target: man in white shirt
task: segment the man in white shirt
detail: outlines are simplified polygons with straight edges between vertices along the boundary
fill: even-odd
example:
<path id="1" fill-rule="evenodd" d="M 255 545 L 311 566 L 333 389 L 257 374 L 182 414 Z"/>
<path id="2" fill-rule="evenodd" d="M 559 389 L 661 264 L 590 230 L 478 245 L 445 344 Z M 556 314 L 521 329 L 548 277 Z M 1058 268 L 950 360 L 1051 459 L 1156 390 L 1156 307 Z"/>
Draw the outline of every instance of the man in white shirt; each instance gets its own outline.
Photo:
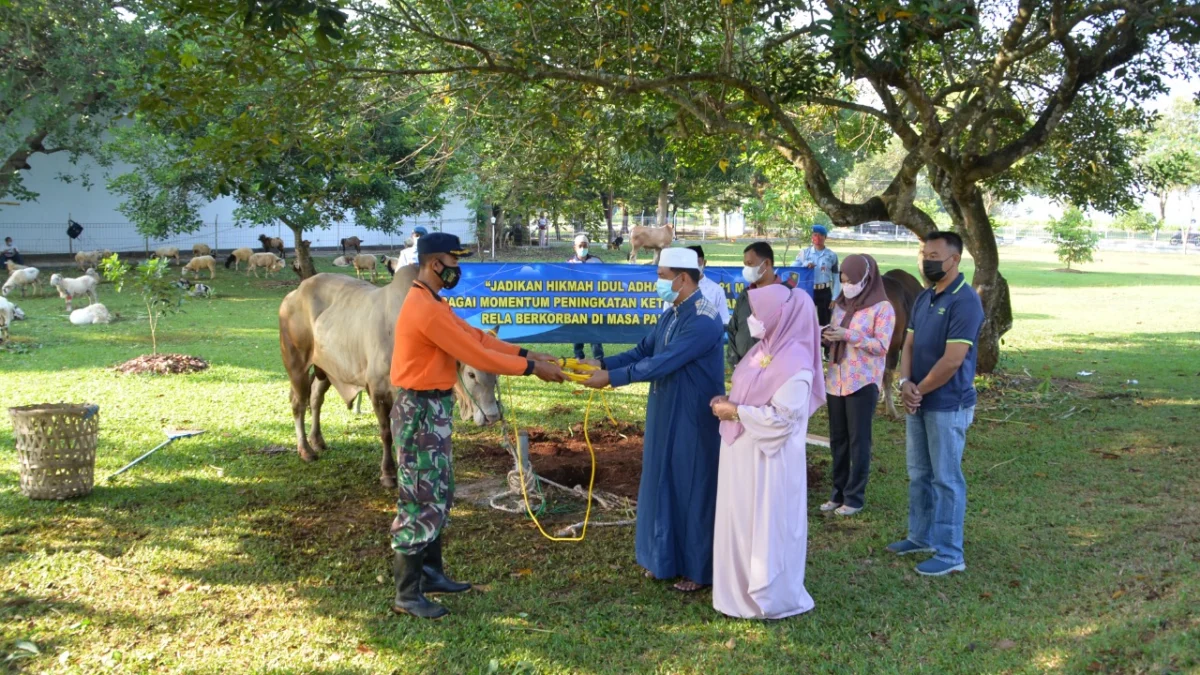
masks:
<path id="1" fill-rule="evenodd" d="M 728 307 L 728 300 L 725 292 L 720 285 L 702 274 L 706 263 L 704 252 L 700 245 L 686 247 L 697 254 L 701 276 L 699 283 L 699 290 L 704 298 L 717 309 L 719 319 L 723 325 L 728 325 L 730 314 Z M 668 303 L 664 303 L 663 312 L 667 311 L 672 306 Z"/>
<path id="2" fill-rule="evenodd" d="M 423 226 L 416 226 L 411 237 L 411 246 L 402 250 L 398 257 L 400 266 L 413 265 L 418 264 L 417 255 L 417 243 L 420 237 L 428 233 L 427 229 Z"/>

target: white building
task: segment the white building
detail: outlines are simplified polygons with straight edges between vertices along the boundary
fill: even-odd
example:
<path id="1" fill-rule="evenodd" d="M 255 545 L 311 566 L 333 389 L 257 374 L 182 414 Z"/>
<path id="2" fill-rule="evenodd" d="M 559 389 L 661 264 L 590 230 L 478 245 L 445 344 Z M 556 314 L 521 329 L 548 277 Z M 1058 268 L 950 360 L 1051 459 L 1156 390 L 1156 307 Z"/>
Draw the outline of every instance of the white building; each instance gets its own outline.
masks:
<path id="1" fill-rule="evenodd" d="M 189 251 L 194 243 L 204 243 L 224 251 L 243 246 L 258 247 L 258 234 L 281 237 L 289 249 L 294 245 L 292 232 L 280 224 L 267 227 L 237 226 L 232 215 L 238 204 L 231 198 L 221 198 L 206 205 L 200 211 L 205 225 L 196 233 L 146 240 L 117 208 L 121 198 L 105 189 L 105 170 L 86 159 L 73 167 L 65 154 L 35 155 L 29 161 L 32 169 L 23 173 L 24 185 L 40 195 L 37 200 L 16 206 L 0 205 L 0 237 L 12 237 L 17 248 L 26 254 L 57 253 L 84 250 L 107 249 L 120 252 L 150 250 L 162 245 L 173 245 Z M 431 231 L 445 231 L 458 235 L 465 243 L 476 240 L 473 215 L 462 198 L 452 196 L 440 214 L 424 215 L 407 219 L 399 233 L 389 235 L 357 226 L 351 221 L 305 234 L 314 247 L 337 247 L 341 238 L 357 235 L 367 246 L 401 247 L 416 225 L 424 225 Z M 66 233 L 69 218 L 85 227 L 80 237 L 72 242 Z M 59 174 L 87 176 L 90 189 L 77 179 L 67 183 L 58 179 Z M 115 166 L 110 172 L 115 175 L 129 171 L 130 167 Z"/>

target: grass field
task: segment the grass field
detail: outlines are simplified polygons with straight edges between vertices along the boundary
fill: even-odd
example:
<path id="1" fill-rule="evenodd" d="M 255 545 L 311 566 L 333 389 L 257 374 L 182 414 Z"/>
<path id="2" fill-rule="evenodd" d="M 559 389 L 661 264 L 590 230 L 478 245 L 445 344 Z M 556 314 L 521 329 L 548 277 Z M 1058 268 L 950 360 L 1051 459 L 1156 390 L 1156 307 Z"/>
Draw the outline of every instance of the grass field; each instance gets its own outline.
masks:
<path id="1" fill-rule="evenodd" d="M 714 613 L 707 594 L 684 597 L 642 577 L 632 559 L 633 537 L 629 528 L 593 529 L 582 544 L 543 541 L 527 520 L 467 504 L 456 507 L 447 545 L 451 573 L 483 585 L 479 591 L 443 599 L 453 614 L 436 624 L 391 616 L 387 534 L 393 498 L 379 486 L 375 422 L 328 400 L 326 434 L 331 448 L 317 464 L 303 465 L 294 454 L 264 455 L 265 445 L 293 446 L 287 384 L 278 353 L 276 310 L 288 287 L 220 271 L 213 300 L 193 302 L 163 322 L 160 349 L 203 356 L 213 367 L 194 376 L 118 376 L 110 366 L 149 351 L 149 335 L 133 300 L 103 285 L 100 299 L 123 318 L 110 326 L 70 327 L 57 297 L 20 301 L 30 320 L 16 324 L 9 349 L 0 349 L 0 391 L 4 405 L 87 400 L 102 407 L 97 476 L 104 476 L 160 442 L 167 427 L 201 427 L 208 434 L 176 444 L 84 499 L 54 504 L 21 497 L 10 420 L 0 420 L 0 672 L 363 673 L 789 673 L 1200 672 L 1200 257 L 1122 254 L 1085 266 L 1086 274 L 1066 274 L 1043 252 L 1005 250 L 1004 271 L 1012 283 L 1016 325 L 1006 339 L 1003 375 L 986 379 L 964 462 L 969 488 L 965 574 L 930 581 L 882 550 L 905 532 L 906 492 L 902 423 L 877 418 L 875 460 L 866 511 L 849 520 L 817 515 L 825 489 L 810 491 L 808 587 L 817 602 L 814 612 L 783 622 L 730 621 Z M 583 419 L 582 401 L 570 391 L 526 379 L 510 383 L 521 419 L 561 430 Z M 479 448 L 496 443 L 497 432 L 462 424 L 456 436 L 459 483 L 485 476 Z M 612 395 L 618 419 L 641 421 L 644 387 Z M 856 245 L 889 266 L 914 267 L 915 251 L 901 247 Z M 740 265 L 740 245 L 709 245 L 710 264 Z M 826 433 L 823 412 L 810 430 Z"/>

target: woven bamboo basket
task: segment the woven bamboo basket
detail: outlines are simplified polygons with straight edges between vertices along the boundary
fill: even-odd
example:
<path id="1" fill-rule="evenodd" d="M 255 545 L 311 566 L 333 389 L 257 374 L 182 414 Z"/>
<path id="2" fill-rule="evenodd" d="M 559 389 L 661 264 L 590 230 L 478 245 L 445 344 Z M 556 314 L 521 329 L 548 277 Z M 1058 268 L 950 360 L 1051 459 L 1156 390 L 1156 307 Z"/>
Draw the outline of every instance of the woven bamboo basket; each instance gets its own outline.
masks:
<path id="1" fill-rule="evenodd" d="M 99 425 L 98 406 L 87 404 L 42 404 L 30 406 L 8 408 L 13 422 L 19 465 L 20 487 L 22 494 L 34 499 L 65 499 L 89 494 L 93 490 L 96 445 Z"/>

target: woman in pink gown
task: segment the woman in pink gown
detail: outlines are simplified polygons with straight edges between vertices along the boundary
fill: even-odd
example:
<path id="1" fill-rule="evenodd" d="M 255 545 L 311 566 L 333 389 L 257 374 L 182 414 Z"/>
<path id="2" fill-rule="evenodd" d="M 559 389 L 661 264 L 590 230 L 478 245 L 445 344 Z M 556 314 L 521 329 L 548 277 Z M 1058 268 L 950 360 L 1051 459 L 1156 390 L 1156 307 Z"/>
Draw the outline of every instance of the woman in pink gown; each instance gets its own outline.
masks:
<path id="1" fill-rule="evenodd" d="M 715 609 L 729 616 L 756 619 L 778 619 L 806 612 L 815 605 L 804 584 L 807 537 L 807 473 L 805 444 L 809 417 L 826 401 L 816 309 L 806 292 L 772 285 L 750 291 L 750 332 L 762 339 L 735 368 L 731 395 L 712 399 L 713 413 L 722 420 L 714 544 L 713 601 Z"/>

